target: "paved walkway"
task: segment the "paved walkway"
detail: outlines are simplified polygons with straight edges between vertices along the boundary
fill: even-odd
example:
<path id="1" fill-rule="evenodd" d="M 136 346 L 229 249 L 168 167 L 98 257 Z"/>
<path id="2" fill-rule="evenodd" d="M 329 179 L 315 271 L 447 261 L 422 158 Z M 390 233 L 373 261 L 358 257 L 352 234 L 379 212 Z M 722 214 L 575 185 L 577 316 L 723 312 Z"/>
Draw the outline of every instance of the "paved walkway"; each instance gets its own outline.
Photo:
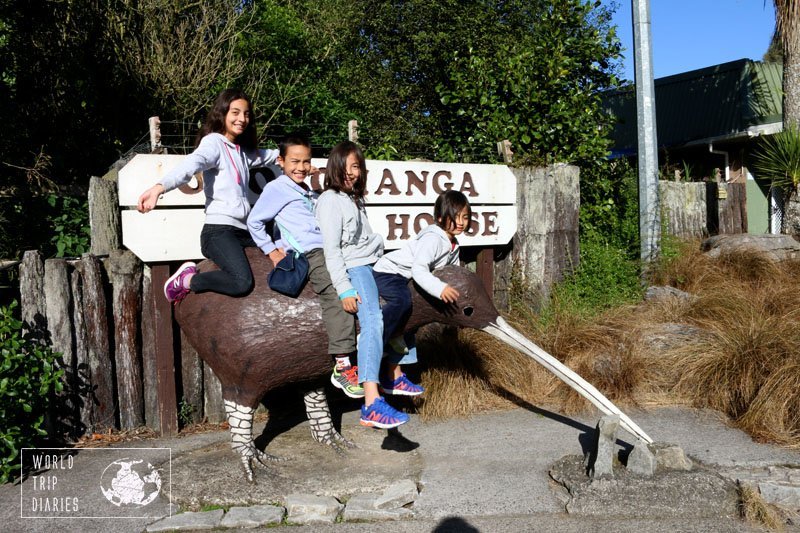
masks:
<path id="1" fill-rule="evenodd" d="M 217 431 L 171 439 L 155 439 L 106 448 L 104 452 L 80 449 L 70 464 L 24 482 L 0 487 L 0 516 L 4 531 L 33 531 L 140 532 L 156 518 L 123 517 L 120 513 L 169 513 L 169 501 L 163 496 L 133 511 L 110 504 L 100 488 L 109 488 L 109 463 L 141 457 L 161 468 L 164 493 L 171 493 L 173 501 L 183 509 L 199 510 L 206 505 L 234 506 L 284 502 L 287 494 L 308 493 L 346 500 L 355 493 L 381 491 L 398 479 L 412 479 L 420 488 L 411 519 L 379 525 L 386 531 L 659 531 L 756 531 L 734 517 L 724 518 L 657 516 L 578 516 L 566 514 L 563 497 L 548 474 L 550 466 L 565 455 L 581 455 L 591 443 L 598 415 L 570 418 L 532 407 L 476 415 L 472 417 L 425 424 L 416 417 L 396 434 L 359 427 L 355 411 L 342 414 L 343 433 L 360 447 L 343 457 L 312 441 L 305 422 L 297 419 L 256 427 L 269 453 L 289 459 L 256 472 L 257 485 L 246 484 L 228 442 L 228 431 Z M 742 478 L 775 475 L 776 471 L 800 474 L 800 452 L 753 442 L 746 434 L 731 428 L 714 412 L 677 408 L 664 408 L 628 414 L 656 440 L 680 445 L 691 458 L 726 476 Z M 344 532 L 374 530 L 375 524 L 340 523 L 328 525 L 294 526 L 287 531 Z M 55 498 L 62 507 L 57 511 L 43 511 L 42 498 Z M 61 499 L 77 498 L 78 511 L 66 511 Z M 158 453 L 171 455 L 171 463 L 158 464 Z M 787 478 L 787 487 L 800 486 L 800 477 Z M 103 516 L 108 518 L 60 518 L 55 516 Z M 58 478 L 55 487 L 48 486 L 48 475 Z M 633 442 L 622 431 L 619 440 Z M 168 448 L 148 452 L 142 448 Z"/>

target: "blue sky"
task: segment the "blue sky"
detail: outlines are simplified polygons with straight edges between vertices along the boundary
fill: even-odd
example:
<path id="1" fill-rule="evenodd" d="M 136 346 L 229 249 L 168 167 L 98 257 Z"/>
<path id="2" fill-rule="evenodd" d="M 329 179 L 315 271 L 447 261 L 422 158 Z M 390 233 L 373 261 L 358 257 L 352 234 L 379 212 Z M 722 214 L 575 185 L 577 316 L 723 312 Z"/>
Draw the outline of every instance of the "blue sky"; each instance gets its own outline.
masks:
<path id="1" fill-rule="evenodd" d="M 760 60 L 769 45 L 774 27 L 774 12 L 772 0 L 677 0 L 650 0 L 650 11 L 652 30 L 654 76 L 657 78 L 743 58 Z M 618 7 L 614 18 L 624 50 L 624 79 L 633 80 L 634 75 L 631 0 L 616 0 Z M 610 5 L 614 0 L 602 0 L 604 5 Z"/>

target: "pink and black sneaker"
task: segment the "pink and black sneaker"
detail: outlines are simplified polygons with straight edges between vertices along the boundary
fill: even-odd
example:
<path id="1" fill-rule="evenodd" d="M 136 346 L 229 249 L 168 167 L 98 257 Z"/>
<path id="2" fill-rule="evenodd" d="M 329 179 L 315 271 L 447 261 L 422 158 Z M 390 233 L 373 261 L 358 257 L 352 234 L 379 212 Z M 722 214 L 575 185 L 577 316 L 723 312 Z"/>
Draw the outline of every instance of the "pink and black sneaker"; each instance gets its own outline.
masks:
<path id="1" fill-rule="evenodd" d="M 164 286 L 164 292 L 165 296 L 169 302 L 174 302 L 182 300 L 190 291 L 184 282 L 185 276 L 197 273 L 197 268 L 195 262 L 184 262 L 177 270 L 166 282 Z"/>

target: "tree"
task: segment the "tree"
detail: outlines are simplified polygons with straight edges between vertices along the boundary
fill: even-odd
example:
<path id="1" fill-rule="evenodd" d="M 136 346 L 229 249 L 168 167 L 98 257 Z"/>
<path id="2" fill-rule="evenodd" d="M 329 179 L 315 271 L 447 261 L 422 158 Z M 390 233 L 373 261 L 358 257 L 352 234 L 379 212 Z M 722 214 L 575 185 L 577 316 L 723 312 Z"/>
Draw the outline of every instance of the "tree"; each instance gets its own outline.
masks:
<path id="1" fill-rule="evenodd" d="M 618 57 L 619 46 L 614 29 L 610 27 L 611 11 L 579 0 L 563 0 L 558 2 L 539 1 L 530 12 L 521 9 L 508 19 L 520 21 L 511 30 L 511 37 L 498 41 L 494 47 L 470 48 L 465 55 L 455 54 L 449 67 L 450 79 L 436 88 L 443 102 L 443 130 L 454 132 L 443 147 L 455 154 L 464 151 L 480 154 L 480 159 L 491 160 L 495 140 L 510 139 L 517 157 L 521 156 L 531 162 L 570 162 L 596 160 L 605 156 L 609 145 L 608 134 L 611 118 L 601 107 L 600 92 L 617 84 L 612 61 Z"/>
<path id="2" fill-rule="evenodd" d="M 775 9 L 776 21 L 776 32 L 780 37 L 782 46 L 783 64 L 783 117 L 784 127 L 792 126 L 800 129 L 800 0 L 773 0 Z"/>
<path id="3" fill-rule="evenodd" d="M 610 13 L 599 4 L 575 0 L 408 0 L 401 2 L 382 0 L 355 1 L 363 15 L 337 50 L 340 98 L 356 111 L 362 126 L 362 138 L 369 151 L 388 144 L 401 156 L 418 156 L 492 162 L 496 141 L 509 137 L 516 150 L 541 161 L 550 156 L 569 161 L 605 153 L 603 149 L 584 150 L 584 145 L 601 133 L 605 119 L 599 109 L 598 92 L 615 84 L 614 63 L 620 48 L 610 22 Z"/>
<path id="4" fill-rule="evenodd" d="M 238 53 L 239 37 L 252 30 L 252 10 L 242 6 L 242 2 L 234 0 L 206 0 L 202 2 L 187 2 L 180 0 L 114 0 L 109 7 L 101 6 L 99 15 L 106 19 L 105 36 L 113 49 L 115 57 L 127 74 L 144 90 L 149 91 L 157 108 L 152 111 L 179 119 L 200 119 L 216 92 L 241 79 L 250 58 Z"/>

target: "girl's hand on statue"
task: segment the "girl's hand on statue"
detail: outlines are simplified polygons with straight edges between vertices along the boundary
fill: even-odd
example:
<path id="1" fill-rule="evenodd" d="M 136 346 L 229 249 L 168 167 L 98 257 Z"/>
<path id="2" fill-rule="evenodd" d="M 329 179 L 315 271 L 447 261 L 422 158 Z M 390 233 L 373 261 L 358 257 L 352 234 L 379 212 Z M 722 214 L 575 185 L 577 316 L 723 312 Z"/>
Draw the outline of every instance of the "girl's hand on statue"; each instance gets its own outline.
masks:
<path id="1" fill-rule="evenodd" d="M 281 248 L 276 248 L 270 252 L 268 256 L 273 263 L 273 265 L 277 265 L 282 259 L 286 257 L 286 252 Z"/>
<path id="2" fill-rule="evenodd" d="M 164 188 L 161 184 L 157 184 L 146 190 L 139 198 L 137 205 L 137 210 L 142 213 L 146 213 L 152 210 L 156 205 L 160 197 L 164 192 Z"/>
<path id="3" fill-rule="evenodd" d="M 456 303 L 459 296 L 459 294 L 457 290 L 448 285 L 446 285 L 441 294 L 440 297 L 441 300 L 449 304 Z"/>
<path id="4" fill-rule="evenodd" d="M 356 314 L 358 310 L 358 304 L 362 302 L 360 296 L 354 297 L 348 297 L 341 300 L 343 308 L 347 313 Z"/>

